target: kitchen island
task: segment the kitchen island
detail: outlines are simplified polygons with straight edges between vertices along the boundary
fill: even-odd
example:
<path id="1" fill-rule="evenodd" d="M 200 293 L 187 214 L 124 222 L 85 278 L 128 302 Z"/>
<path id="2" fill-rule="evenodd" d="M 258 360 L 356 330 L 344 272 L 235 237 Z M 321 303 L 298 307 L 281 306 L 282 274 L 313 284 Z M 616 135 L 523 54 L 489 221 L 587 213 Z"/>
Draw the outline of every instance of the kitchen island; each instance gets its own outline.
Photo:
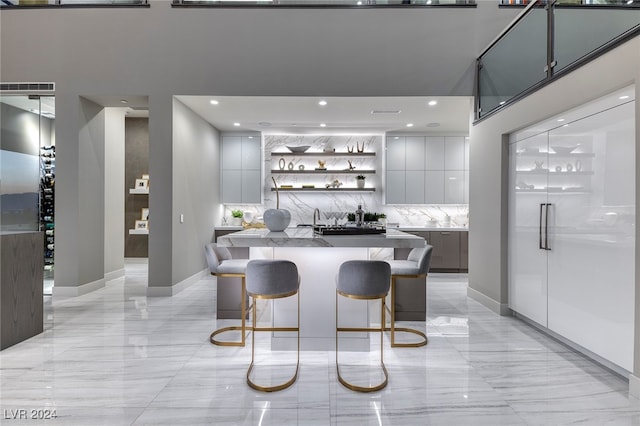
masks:
<path id="1" fill-rule="evenodd" d="M 282 232 L 271 232 L 266 229 L 249 229 L 225 235 L 218 239 L 218 245 L 229 247 L 249 247 L 251 259 L 287 259 L 296 263 L 300 276 L 300 342 L 302 350 L 332 350 L 335 346 L 335 281 L 339 267 L 344 261 L 360 259 L 378 259 L 393 258 L 393 248 L 405 248 L 424 247 L 426 243 L 423 238 L 393 229 L 387 229 L 386 234 L 368 235 L 350 235 L 324 236 L 315 234 L 311 228 L 289 228 Z M 369 322 L 369 302 L 340 298 L 341 323 L 356 327 L 367 327 Z M 296 297 L 277 301 L 273 306 L 271 322 L 274 326 L 290 326 L 295 325 L 297 306 Z M 296 346 L 294 333 L 274 333 L 272 340 L 272 349 L 294 350 Z M 360 334 L 352 333 L 348 340 L 340 345 L 346 349 L 369 351 L 369 336 L 364 333 Z M 372 304 L 373 319 L 378 318 L 378 309 Z"/>

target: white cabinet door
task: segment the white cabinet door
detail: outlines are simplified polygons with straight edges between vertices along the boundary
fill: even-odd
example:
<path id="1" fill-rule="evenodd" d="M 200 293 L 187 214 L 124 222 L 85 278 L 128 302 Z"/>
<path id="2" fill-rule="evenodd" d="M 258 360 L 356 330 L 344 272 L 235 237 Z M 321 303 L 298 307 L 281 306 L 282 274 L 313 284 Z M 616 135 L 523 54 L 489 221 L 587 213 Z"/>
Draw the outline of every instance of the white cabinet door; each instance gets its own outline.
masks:
<path id="1" fill-rule="evenodd" d="M 222 189 L 222 197 L 223 203 L 242 203 L 242 170 L 223 170 L 222 173 L 221 183 Z"/>
<path id="2" fill-rule="evenodd" d="M 425 138 L 417 136 L 407 136 L 405 143 L 405 170 L 425 170 Z"/>
<path id="3" fill-rule="evenodd" d="M 425 204 L 444 204 L 444 173 L 441 171 L 425 171 Z"/>
<path id="4" fill-rule="evenodd" d="M 445 146 L 445 137 L 437 137 L 429 136 L 425 138 L 425 170 L 444 170 Z"/>
<path id="5" fill-rule="evenodd" d="M 508 195 L 509 199 L 508 246 L 508 302 L 511 309 L 543 326 L 547 327 L 547 298 L 548 294 L 547 269 L 547 250 L 544 250 L 543 234 L 541 234 L 547 200 L 547 172 L 532 173 L 531 166 L 535 161 L 547 163 L 547 135 L 543 134 L 509 145 L 509 186 Z"/>
<path id="6" fill-rule="evenodd" d="M 405 203 L 410 204 L 425 204 L 425 171 L 405 171 Z"/>
<path id="7" fill-rule="evenodd" d="M 386 150 L 386 158 L 387 170 L 405 170 L 405 158 L 406 154 L 405 145 L 405 137 L 391 136 L 387 137 Z"/>
<path id="8" fill-rule="evenodd" d="M 462 204 L 464 201 L 464 171 L 444 171 L 444 204 Z"/>
<path id="9" fill-rule="evenodd" d="M 243 170 L 242 175 L 242 203 L 260 203 L 261 201 L 262 190 L 261 181 L 261 174 L 260 170 Z"/>
<path id="10" fill-rule="evenodd" d="M 568 127 L 561 127 L 550 132 L 550 146 L 563 146 L 571 139 L 574 145 L 579 144 L 578 154 L 566 154 L 561 163 L 572 163 L 579 159 L 583 164 L 582 173 L 594 172 L 586 177 L 569 173 L 560 174 L 550 186 L 580 186 L 584 189 L 571 194 L 549 193 L 549 202 L 553 204 L 548 272 L 549 277 L 548 302 L 548 328 L 629 371 L 633 371 L 634 309 L 635 282 L 634 273 L 635 256 L 633 223 L 635 216 L 635 148 L 634 109 L 631 103 L 571 123 Z M 592 160 L 579 155 L 593 153 Z"/>
<path id="11" fill-rule="evenodd" d="M 386 202 L 389 204 L 400 204 L 405 203 L 405 171 L 398 171 L 390 170 L 392 171 L 387 171 L 386 176 L 387 184 L 385 189 L 386 197 Z"/>
<path id="12" fill-rule="evenodd" d="M 242 136 L 242 170 L 261 170 L 261 162 L 262 158 L 261 153 L 261 142 L 260 137 L 256 136 Z"/>
<path id="13" fill-rule="evenodd" d="M 222 136 L 222 143 L 221 168 L 224 170 L 240 170 L 242 167 L 242 138 L 239 136 Z"/>
<path id="14" fill-rule="evenodd" d="M 464 170 L 465 154 L 465 142 L 464 137 L 445 137 L 445 170 Z"/>

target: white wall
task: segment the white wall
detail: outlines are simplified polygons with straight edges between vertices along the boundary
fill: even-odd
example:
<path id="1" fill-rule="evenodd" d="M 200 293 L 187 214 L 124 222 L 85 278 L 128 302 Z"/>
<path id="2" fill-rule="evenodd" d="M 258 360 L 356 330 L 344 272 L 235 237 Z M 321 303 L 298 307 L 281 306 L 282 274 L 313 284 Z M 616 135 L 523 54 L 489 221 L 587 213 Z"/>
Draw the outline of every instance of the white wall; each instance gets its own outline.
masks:
<path id="1" fill-rule="evenodd" d="M 124 197 L 125 175 L 125 113 L 123 108 L 105 108 L 105 142 L 104 146 L 105 154 L 105 186 L 104 190 L 105 202 L 105 207 L 109 213 L 105 215 L 104 233 L 105 237 L 104 262 L 104 271 L 106 279 L 113 279 L 124 274 L 124 235 L 122 231 L 124 227 L 124 221 L 125 201 Z"/>

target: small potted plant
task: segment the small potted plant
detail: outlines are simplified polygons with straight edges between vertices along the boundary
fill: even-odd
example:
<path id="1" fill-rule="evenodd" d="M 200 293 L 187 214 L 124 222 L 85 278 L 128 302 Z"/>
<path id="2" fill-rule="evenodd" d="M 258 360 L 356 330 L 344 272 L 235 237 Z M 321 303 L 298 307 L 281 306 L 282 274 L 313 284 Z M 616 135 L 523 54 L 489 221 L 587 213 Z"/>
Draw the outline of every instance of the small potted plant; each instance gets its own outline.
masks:
<path id="1" fill-rule="evenodd" d="M 365 179 L 367 178 L 363 175 L 361 174 L 356 176 L 356 182 L 357 188 L 364 188 L 365 184 Z"/>
<path id="2" fill-rule="evenodd" d="M 238 226 L 242 225 L 243 211 L 239 210 L 232 210 L 231 213 L 232 217 L 231 221 L 231 225 L 236 226 Z"/>

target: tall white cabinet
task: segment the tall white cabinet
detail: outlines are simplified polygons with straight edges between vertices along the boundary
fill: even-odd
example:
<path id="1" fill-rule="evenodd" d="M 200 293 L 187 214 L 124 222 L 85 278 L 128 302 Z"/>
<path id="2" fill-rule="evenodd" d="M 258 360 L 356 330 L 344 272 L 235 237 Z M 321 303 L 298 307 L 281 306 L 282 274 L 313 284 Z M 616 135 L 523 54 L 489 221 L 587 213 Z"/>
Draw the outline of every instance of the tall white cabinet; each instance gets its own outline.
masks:
<path id="1" fill-rule="evenodd" d="M 459 204 L 468 203 L 468 138 L 463 136 L 416 136 L 388 135 L 386 139 L 386 181 L 385 192 L 387 204 Z"/>
<path id="2" fill-rule="evenodd" d="M 560 118 L 513 135 L 510 142 L 509 211 L 509 304 L 511 309 L 629 372 L 633 369 L 635 222 L 635 151 L 634 102 L 616 101 L 617 106 L 592 104 L 584 108 L 584 114 L 573 112 L 575 118 L 569 120 Z"/>
<path id="3" fill-rule="evenodd" d="M 223 203 L 260 203 L 262 194 L 261 166 L 262 162 L 261 135 L 259 133 L 246 135 L 234 134 L 223 134 L 221 146 L 221 179 L 222 199 Z"/>

